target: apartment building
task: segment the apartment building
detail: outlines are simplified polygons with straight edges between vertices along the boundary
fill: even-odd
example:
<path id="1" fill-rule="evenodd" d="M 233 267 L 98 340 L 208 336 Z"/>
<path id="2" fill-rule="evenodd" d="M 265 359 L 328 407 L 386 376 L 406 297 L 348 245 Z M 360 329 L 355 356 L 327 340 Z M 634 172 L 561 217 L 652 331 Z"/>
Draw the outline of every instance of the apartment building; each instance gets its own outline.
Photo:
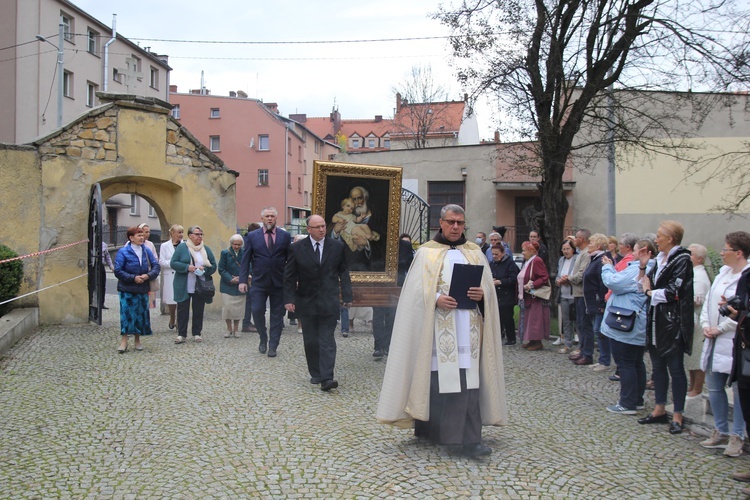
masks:
<path id="1" fill-rule="evenodd" d="M 277 105 L 250 98 L 243 91 L 231 92 L 229 96 L 211 95 L 208 89 L 191 90 L 187 93 L 179 93 L 173 84 L 169 101 L 174 105 L 173 116 L 226 164 L 230 168 L 240 173 L 237 179 L 237 225 L 242 228 L 251 222 L 260 221 L 260 211 L 267 206 L 274 206 L 279 211 L 278 224 L 296 233 L 310 214 L 314 159 L 325 160 L 339 151 L 336 146 L 313 133 L 308 127 L 280 115 Z"/>
<path id="2" fill-rule="evenodd" d="M 91 16 L 68 0 L 4 0 L 0 20 L 0 87 L 3 91 L 0 95 L 0 142 L 22 144 L 49 133 L 58 128 L 58 103 L 62 102 L 62 124 L 68 123 L 81 114 L 98 105 L 97 92 L 102 91 L 113 93 L 134 94 L 168 100 L 169 76 L 168 56 L 153 54 L 148 47 L 142 48 L 116 32 L 115 19 L 111 20 L 113 26 L 109 26 Z M 59 48 L 62 52 L 63 86 L 59 88 L 58 63 Z M 59 34 L 62 23 L 62 43 Z"/>

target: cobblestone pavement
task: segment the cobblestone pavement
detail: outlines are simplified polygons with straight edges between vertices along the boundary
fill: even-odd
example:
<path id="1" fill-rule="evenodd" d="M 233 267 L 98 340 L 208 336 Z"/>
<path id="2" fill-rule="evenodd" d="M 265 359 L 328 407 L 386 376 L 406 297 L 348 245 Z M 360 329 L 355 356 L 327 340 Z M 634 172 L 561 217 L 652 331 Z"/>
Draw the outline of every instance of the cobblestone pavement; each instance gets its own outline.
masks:
<path id="1" fill-rule="evenodd" d="M 286 326 L 276 359 L 258 354 L 256 334 L 243 334 L 237 339 L 223 339 L 223 321 L 207 319 L 203 344 L 175 345 L 165 316 L 152 315 L 156 334 L 144 340 L 145 350 L 116 354 L 119 326 L 115 296 L 108 296 L 105 325 L 42 327 L 15 346 L 0 363 L 0 498 L 448 498 L 461 497 L 484 498 L 737 498 L 741 485 L 728 478 L 733 471 L 750 469 L 747 458 L 726 459 L 719 450 L 702 450 L 695 435 L 670 436 L 665 425 L 639 426 L 634 417 L 610 414 L 603 408 L 616 401 L 617 385 L 607 380 L 606 374 L 574 366 L 552 348 L 530 353 L 516 346 L 504 351 L 511 425 L 483 430 L 485 441 L 495 452 L 482 462 L 451 455 L 445 450 L 416 440 L 409 431 L 376 424 L 374 415 L 385 363 L 372 360 L 372 336 L 363 326 L 346 340 L 338 334 L 337 389 L 327 394 L 308 382 L 300 336 L 293 327 Z M 653 392 L 648 392 L 647 410 L 653 406 Z"/>

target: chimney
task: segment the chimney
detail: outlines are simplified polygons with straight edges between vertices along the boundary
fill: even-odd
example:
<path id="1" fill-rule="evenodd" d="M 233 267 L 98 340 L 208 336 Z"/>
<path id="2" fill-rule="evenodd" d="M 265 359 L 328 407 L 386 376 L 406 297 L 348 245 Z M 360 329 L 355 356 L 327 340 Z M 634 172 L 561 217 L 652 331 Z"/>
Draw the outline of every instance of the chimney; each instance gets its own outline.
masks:
<path id="1" fill-rule="evenodd" d="M 306 114 L 290 114 L 288 118 L 302 124 L 306 123 L 307 119 L 306 118 Z"/>
<path id="2" fill-rule="evenodd" d="M 178 92 L 177 88 L 178 89 L 177 85 L 170 85 L 169 88 L 169 92 L 172 93 L 176 93 Z"/>
<path id="3" fill-rule="evenodd" d="M 401 98 L 401 94 L 397 92 L 396 97 L 396 114 L 398 114 L 400 110 L 401 106 L 402 99 Z"/>
<path id="4" fill-rule="evenodd" d="M 495 131 L 494 134 L 494 142 L 496 143 L 500 143 L 500 138 L 499 131 Z"/>
<path id="5" fill-rule="evenodd" d="M 237 93 L 234 91 L 230 91 L 229 93 L 229 97 L 237 97 Z"/>
<path id="6" fill-rule="evenodd" d="M 238 90 L 237 92 L 237 96 L 241 98 L 246 98 L 248 97 L 247 93 L 241 90 Z"/>
<path id="7" fill-rule="evenodd" d="M 382 122 L 382 115 L 375 115 L 375 122 L 378 123 Z"/>

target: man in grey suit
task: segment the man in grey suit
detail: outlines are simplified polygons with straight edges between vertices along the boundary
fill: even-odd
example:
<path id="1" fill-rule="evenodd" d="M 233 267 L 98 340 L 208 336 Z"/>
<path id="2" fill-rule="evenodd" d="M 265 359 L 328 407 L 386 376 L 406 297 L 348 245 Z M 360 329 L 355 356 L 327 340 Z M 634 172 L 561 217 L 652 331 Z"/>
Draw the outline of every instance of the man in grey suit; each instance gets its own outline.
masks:
<path id="1" fill-rule="evenodd" d="M 321 385 L 321 390 L 326 391 L 338 387 L 338 383 L 334 378 L 334 371 L 336 352 L 334 333 L 341 305 L 348 308 L 352 301 L 352 287 L 344 252 L 345 243 L 326 236 L 326 222 L 320 215 L 312 215 L 306 220 L 309 237 L 291 245 L 284 275 L 284 302 L 286 310 L 293 312 L 300 318 L 303 326 L 303 339 L 306 359 L 312 383 Z M 339 301 L 339 292 L 343 300 Z"/>

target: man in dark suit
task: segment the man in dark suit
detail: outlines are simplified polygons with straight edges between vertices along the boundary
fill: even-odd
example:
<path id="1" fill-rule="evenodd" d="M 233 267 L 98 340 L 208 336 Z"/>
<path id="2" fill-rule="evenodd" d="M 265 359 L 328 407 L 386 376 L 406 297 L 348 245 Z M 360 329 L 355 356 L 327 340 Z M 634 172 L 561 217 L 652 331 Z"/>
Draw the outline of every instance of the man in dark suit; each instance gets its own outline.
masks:
<path id="1" fill-rule="evenodd" d="M 321 383 L 321 390 L 326 391 L 338 387 L 338 383 L 334 378 L 334 371 L 336 352 L 334 333 L 342 301 L 345 308 L 350 307 L 353 298 L 351 283 L 344 251 L 346 245 L 341 241 L 326 237 L 326 222 L 321 216 L 313 215 L 306 220 L 309 237 L 292 245 L 284 276 L 284 303 L 286 309 L 298 315 L 303 326 L 303 337 L 306 360 L 311 377 L 310 382 L 314 384 Z M 340 292 L 343 301 L 338 300 Z"/>
<path id="2" fill-rule="evenodd" d="M 282 289 L 283 285 L 284 267 L 288 258 L 291 241 L 290 235 L 284 230 L 276 227 L 277 211 L 274 207 L 266 207 L 261 211 L 262 227 L 246 235 L 240 274 L 239 291 L 245 294 L 248 290 L 248 272 L 252 263 L 251 289 L 250 287 L 253 318 L 260 337 L 259 352 L 268 354 L 268 357 L 276 357 L 283 325 L 283 319 L 285 314 Z M 266 328 L 265 315 L 266 302 L 270 299 L 270 337 Z"/>

